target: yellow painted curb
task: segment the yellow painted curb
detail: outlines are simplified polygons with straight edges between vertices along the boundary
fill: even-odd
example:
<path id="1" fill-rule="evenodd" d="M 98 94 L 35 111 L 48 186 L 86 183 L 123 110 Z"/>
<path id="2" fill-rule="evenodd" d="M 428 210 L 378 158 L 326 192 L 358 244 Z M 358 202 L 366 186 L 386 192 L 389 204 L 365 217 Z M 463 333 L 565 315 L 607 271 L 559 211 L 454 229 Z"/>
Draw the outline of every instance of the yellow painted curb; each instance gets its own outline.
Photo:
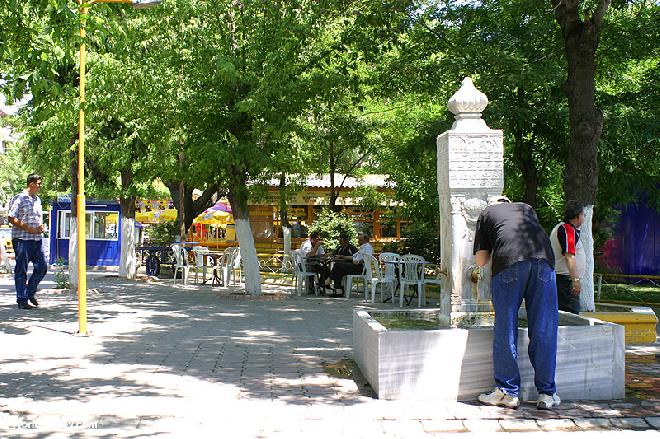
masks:
<path id="1" fill-rule="evenodd" d="M 625 329 L 625 340 L 626 344 L 637 344 L 654 343 L 656 340 L 656 326 L 658 319 L 651 309 L 647 312 L 639 312 L 633 311 L 633 307 L 618 306 L 622 308 L 630 308 L 630 311 L 610 312 L 581 312 L 580 315 L 622 325 Z"/>

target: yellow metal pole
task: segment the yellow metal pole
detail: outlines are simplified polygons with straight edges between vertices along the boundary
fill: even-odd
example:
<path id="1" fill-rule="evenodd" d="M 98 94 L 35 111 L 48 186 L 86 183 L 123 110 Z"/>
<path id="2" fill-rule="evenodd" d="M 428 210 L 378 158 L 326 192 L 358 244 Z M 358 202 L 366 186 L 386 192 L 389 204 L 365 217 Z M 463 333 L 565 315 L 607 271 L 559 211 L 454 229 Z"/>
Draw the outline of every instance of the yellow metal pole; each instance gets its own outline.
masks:
<path id="1" fill-rule="evenodd" d="M 78 304 L 79 326 L 79 334 L 83 335 L 87 335 L 86 265 L 86 212 L 84 188 L 84 151 L 85 129 L 85 62 L 86 58 L 85 45 L 85 22 L 88 11 L 88 6 L 81 6 L 80 11 L 80 35 L 81 39 L 80 52 L 79 99 L 79 133 L 78 156 L 78 193 L 76 198 L 77 206 L 77 231 L 78 253 Z"/>
<path id="2" fill-rule="evenodd" d="M 86 271 L 86 212 L 84 186 L 85 108 L 85 64 L 86 56 L 85 39 L 86 35 L 85 26 L 90 4 L 99 3 L 132 3 L 132 0 L 78 0 L 80 7 L 80 33 L 81 41 L 80 50 L 79 99 L 79 132 L 78 155 L 78 193 L 76 198 L 78 258 L 78 300 L 79 334 L 88 335 L 87 324 Z"/>

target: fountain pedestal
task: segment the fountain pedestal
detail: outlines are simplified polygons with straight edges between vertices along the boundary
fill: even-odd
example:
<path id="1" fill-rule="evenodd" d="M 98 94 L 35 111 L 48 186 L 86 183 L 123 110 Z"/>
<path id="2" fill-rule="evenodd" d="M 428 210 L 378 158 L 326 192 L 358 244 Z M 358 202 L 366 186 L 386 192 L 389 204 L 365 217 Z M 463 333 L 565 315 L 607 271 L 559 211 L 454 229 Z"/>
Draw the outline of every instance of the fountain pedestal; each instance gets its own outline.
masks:
<path id="1" fill-rule="evenodd" d="M 448 101 L 448 109 L 456 116 L 452 128 L 437 137 L 437 180 L 440 203 L 441 259 L 443 267 L 448 274 L 443 279 L 440 307 L 446 317 L 451 312 L 470 311 L 466 305 L 479 301 L 489 302 L 490 296 L 490 276 L 487 268 L 479 282 L 470 281 L 474 262 L 472 251 L 476 223 L 480 213 L 487 205 L 488 198 L 503 193 L 503 131 L 490 129 L 481 117 L 481 113 L 489 103 L 487 97 L 475 88 L 470 78 L 465 78 L 460 89 Z"/>

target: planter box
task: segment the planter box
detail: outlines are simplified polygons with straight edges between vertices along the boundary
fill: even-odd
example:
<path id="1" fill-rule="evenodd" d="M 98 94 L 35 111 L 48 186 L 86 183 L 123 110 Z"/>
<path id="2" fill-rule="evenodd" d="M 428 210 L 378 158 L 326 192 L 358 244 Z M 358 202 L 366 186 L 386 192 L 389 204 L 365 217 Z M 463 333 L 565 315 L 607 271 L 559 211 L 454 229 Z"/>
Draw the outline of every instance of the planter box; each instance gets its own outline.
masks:
<path id="1" fill-rule="evenodd" d="M 383 311 L 371 312 L 356 310 L 353 315 L 354 359 L 380 399 L 404 399 L 450 401 L 475 399 L 478 394 L 494 388 L 492 364 L 492 327 L 477 327 L 465 329 L 452 328 L 428 330 L 388 330 L 375 320 L 371 314 L 406 314 L 401 311 Z M 625 361 L 624 327 L 618 325 L 561 312 L 561 320 L 559 329 L 556 379 L 559 396 L 564 400 L 606 400 L 625 397 L 624 381 Z M 537 395 L 533 380 L 533 371 L 527 353 L 528 337 L 526 328 L 520 328 L 518 335 L 519 364 L 522 382 L 520 396 L 524 400 L 535 400 Z M 439 310 L 421 310 L 413 313 L 437 314 Z"/>

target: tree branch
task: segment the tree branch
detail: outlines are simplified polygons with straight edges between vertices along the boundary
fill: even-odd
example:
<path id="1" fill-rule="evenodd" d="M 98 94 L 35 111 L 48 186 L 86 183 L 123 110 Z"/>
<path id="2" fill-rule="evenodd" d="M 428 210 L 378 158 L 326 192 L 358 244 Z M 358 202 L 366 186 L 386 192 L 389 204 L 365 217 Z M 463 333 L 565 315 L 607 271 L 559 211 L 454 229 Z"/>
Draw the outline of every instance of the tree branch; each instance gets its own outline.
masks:
<path id="1" fill-rule="evenodd" d="M 352 171 L 358 166 L 360 162 L 366 158 L 370 153 L 370 151 L 368 151 L 361 156 L 349 169 L 344 175 L 342 182 L 338 188 L 339 189 L 343 187 L 346 180 L 351 174 Z"/>
<path id="2" fill-rule="evenodd" d="M 579 0 L 550 0 L 553 7 L 555 17 L 561 28 L 564 35 L 568 35 L 574 32 L 582 23 L 579 17 L 578 4 L 579 6 Z"/>
<path id="3" fill-rule="evenodd" d="M 599 32 L 603 22 L 605 13 L 606 13 L 611 3 L 611 0 L 601 0 L 593 15 L 592 20 L 597 32 Z"/>

